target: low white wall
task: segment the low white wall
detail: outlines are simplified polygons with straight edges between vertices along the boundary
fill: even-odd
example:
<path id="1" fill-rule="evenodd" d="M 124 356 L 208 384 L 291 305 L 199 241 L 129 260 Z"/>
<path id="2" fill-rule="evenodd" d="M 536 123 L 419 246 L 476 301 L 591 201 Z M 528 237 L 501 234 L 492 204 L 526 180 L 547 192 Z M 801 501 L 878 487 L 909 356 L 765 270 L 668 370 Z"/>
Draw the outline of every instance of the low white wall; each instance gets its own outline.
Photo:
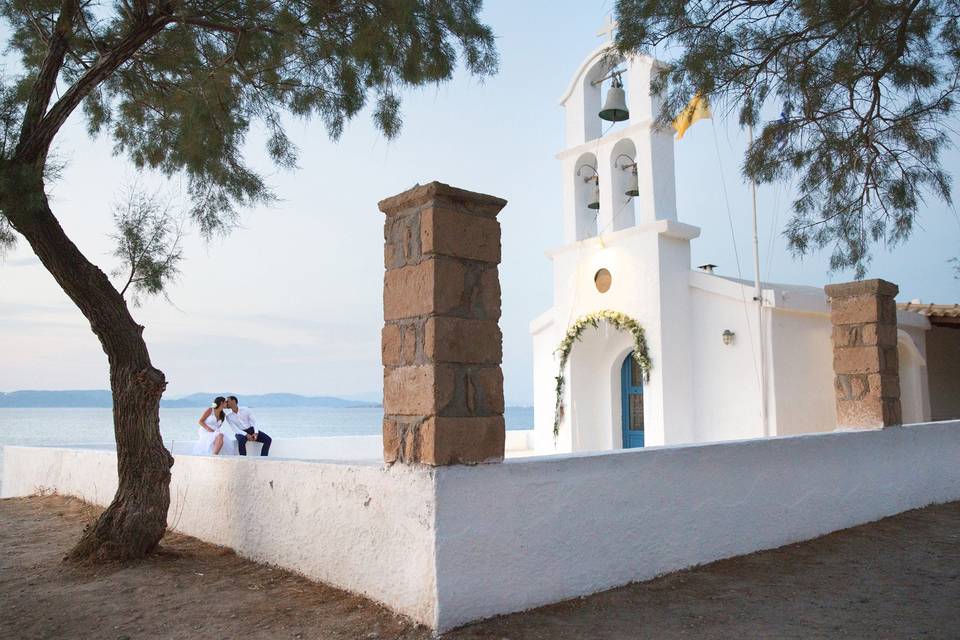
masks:
<path id="1" fill-rule="evenodd" d="M 960 422 L 917 425 L 866 432 L 843 432 L 746 441 L 521 460 L 471 468 L 453 467 L 437 470 L 437 578 L 440 630 L 449 629 L 472 620 L 525 609 L 622 585 L 706 562 L 793 543 L 933 503 L 960 499 Z"/>
<path id="2" fill-rule="evenodd" d="M 276 458 L 310 460 L 347 461 L 383 461 L 382 435 L 370 436 L 334 436 L 320 437 L 274 438 L 271 447 L 269 457 Z M 191 454 L 195 442 L 185 439 L 166 443 L 173 454 Z M 248 457 L 256 457 L 260 455 L 261 443 L 247 442 Z"/>
<path id="3" fill-rule="evenodd" d="M 436 602 L 434 538 L 434 476 L 430 469 L 351 464 L 231 457 L 220 458 L 179 455 L 172 470 L 170 524 L 176 530 L 235 550 L 242 556 L 294 570 L 310 578 L 368 596 L 432 628 L 436 623 Z M 22 496 L 52 490 L 104 506 L 110 502 L 117 488 L 116 456 L 112 451 L 10 446 L 4 448 L 2 497 Z"/>
<path id="4" fill-rule="evenodd" d="M 522 610 L 645 579 L 698 564 L 800 541 L 933 503 L 960 500 L 960 420 L 870 431 L 829 433 L 723 443 L 517 459 L 500 464 L 435 469 L 258 458 L 177 456 L 173 471 L 170 524 L 178 530 L 237 550 L 243 556 L 289 568 L 308 576 L 368 596 L 441 632 L 479 618 Z M 2 492 L 3 498 L 53 490 L 105 505 L 116 490 L 115 453 L 88 448 L 5 447 Z"/>
<path id="5" fill-rule="evenodd" d="M 274 438 L 271 446 L 270 457 L 277 458 L 307 460 L 343 461 L 383 461 L 382 435 L 370 436 L 335 436 L 288 438 Z M 506 430 L 505 448 L 507 453 L 525 451 L 533 449 L 533 430 Z M 193 451 L 194 441 L 179 440 L 165 443 L 174 455 L 188 455 Z M 260 456 L 261 444 L 251 441 L 247 446 L 248 455 L 252 457 Z M 114 445 L 106 445 L 112 449 Z"/>

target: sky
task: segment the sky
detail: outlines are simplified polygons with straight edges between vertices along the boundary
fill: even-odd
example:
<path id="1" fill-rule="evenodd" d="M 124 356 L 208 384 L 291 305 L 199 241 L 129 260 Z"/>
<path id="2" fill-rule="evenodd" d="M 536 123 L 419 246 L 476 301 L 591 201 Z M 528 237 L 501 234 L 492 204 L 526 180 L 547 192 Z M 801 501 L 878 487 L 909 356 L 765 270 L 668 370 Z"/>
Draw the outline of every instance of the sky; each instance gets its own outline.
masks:
<path id="1" fill-rule="evenodd" d="M 545 251 L 562 244 L 561 177 L 555 154 L 563 149 L 563 112 L 558 101 L 580 63 L 600 42 L 594 35 L 612 8 L 610 2 L 487 0 L 482 17 L 495 31 L 501 63 L 498 75 L 481 81 L 461 71 L 446 85 L 405 92 L 401 136 L 389 142 L 377 132 L 367 111 L 359 115 L 333 144 L 319 121 L 287 120 L 288 134 L 300 149 L 299 168 L 284 172 L 270 167 L 260 134 L 251 135 L 246 157 L 265 174 L 280 199 L 275 205 L 243 211 L 241 224 L 228 238 L 205 243 L 193 229 L 185 240 L 181 277 L 169 290 L 170 301 L 155 298 L 132 312 L 143 326 L 154 364 L 166 373 L 169 398 L 200 391 L 247 393 L 286 392 L 371 399 L 380 397 L 383 257 L 383 219 L 377 201 L 433 179 L 509 200 L 501 215 L 505 395 L 509 405 L 532 405 L 532 355 L 528 323 L 552 305 L 552 274 Z M 85 320 L 21 241 L 0 266 L 0 389 L 109 389 L 106 358 Z M 734 122 L 718 119 L 695 124 L 676 146 L 678 218 L 703 229 L 692 245 L 692 264 L 715 263 L 719 274 L 752 278 L 750 199 L 739 170 L 747 135 Z M 88 138 L 79 112 L 66 124 L 55 147 L 56 156 L 67 163 L 61 179 L 51 186 L 52 206 L 69 236 L 104 272 L 112 271 L 111 210 L 129 184 L 159 185 L 156 177 L 138 175 L 124 157 L 113 157 L 110 140 Z M 880 246 L 866 277 L 881 277 L 899 284 L 902 300 L 960 303 L 960 286 L 947 261 L 960 253 L 960 216 L 945 204 L 935 202 L 921 210 L 912 240 L 890 252 Z M 850 272 L 829 273 L 827 252 L 794 259 L 780 234 L 789 212 L 789 184 L 759 189 L 761 272 L 763 280 L 819 286 L 853 279 Z M 960 169 L 960 154 L 951 150 L 943 159 L 949 173 Z M 176 181 L 162 188 L 175 200 L 183 190 Z"/>

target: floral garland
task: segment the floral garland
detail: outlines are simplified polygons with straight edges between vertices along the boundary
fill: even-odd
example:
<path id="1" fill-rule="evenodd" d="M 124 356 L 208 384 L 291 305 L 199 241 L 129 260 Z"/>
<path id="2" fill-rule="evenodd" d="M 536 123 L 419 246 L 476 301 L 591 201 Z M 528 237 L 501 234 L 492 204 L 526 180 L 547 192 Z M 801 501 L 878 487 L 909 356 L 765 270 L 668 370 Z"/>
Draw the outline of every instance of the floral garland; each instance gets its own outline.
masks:
<path id="1" fill-rule="evenodd" d="M 555 415 L 553 431 L 554 438 L 558 438 L 560 425 L 564 416 L 563 392 L 565 387 L 565 381 L 564 370 L 574 343 L 581 339 L 583 331 L 588 327 L 598 328 L 600 321 L 606 321 L 618 330 L 627 331 L 632 334 L 634 342 L 633 356 L 642 371 L 645 380 L 649 381 L 649 374 L 652 366 L 648 351 L 644 330 L 637 321 L 623 313 L 610 310 L 602 310 L 579 317 L 570 327 L 555 352 L 560 354 L 559 371 L 556 377 L 556 394 Z"/>

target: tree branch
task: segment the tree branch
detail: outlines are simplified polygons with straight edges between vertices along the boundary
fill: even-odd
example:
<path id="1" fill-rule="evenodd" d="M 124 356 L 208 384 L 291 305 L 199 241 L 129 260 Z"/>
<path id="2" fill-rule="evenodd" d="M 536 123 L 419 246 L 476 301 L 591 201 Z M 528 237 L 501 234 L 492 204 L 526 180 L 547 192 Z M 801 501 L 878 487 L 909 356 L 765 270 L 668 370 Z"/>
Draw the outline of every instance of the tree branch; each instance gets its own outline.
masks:
<path id="1" fill-rule="evenodd" d="M 17 151 L 31 138 L 41 122 L 48 105 L 67 51 L 69 38 L 72 31 L 74 18 L 79 9 L 78 0 L 64 0 L 52 34 L 49 37 L 47 54 L 42 63 L 32 88 L 23 119 Z"/>
<path id="2" fill-rule="evenodd" d="M 102 55 L 78 81 L 66 91 L 35 128 L 29 138 L 23 139 L 17 149 L 15 156 L 17 160 L 27 163 L 42 163 L 54 137 L 69 116 L 88 94 L 134 55 L 141 46 L 171 23 L 173 16 L 161 15 L 148 18 L 118 43 L 114 48 Z"/>

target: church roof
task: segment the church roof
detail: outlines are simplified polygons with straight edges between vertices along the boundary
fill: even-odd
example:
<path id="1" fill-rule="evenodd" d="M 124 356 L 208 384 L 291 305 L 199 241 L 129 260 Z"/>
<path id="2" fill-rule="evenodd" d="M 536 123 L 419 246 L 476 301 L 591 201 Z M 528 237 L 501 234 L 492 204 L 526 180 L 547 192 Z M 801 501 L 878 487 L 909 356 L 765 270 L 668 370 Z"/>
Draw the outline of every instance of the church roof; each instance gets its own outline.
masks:
<path id="1" fill-rule="evenodd" d="M 813 294 L 825 296 L 823 288 L 814 286 L 806 285 L 790 284 L 767 282 L 761 281 L 761 289 Z M 716 277 L 745 286 L 753 287 L 755 281 L 716 274 L 710 274 Z"/>
<path id="2" fill-rule="evenodd" d="M 898 310 L 914 312 L 940 322 L 952 324 L 960 324 L 960 304 L 937 304 L 929 303 L 925 304 L 917 301 L 896 304 Z"/>
<path id="3" fill-rule="evenodd" d="M 826 294 L 822 288 L 804 285 L 761 282 L 761 288 L 765 306 L 781 309 L 789 309 L 803 312 L 825 314 L 830 312 Z M 695 270 L 691 270 L 691 285 L 737 301 L 741 303 L 753 299 L 754 281 Z"/>

